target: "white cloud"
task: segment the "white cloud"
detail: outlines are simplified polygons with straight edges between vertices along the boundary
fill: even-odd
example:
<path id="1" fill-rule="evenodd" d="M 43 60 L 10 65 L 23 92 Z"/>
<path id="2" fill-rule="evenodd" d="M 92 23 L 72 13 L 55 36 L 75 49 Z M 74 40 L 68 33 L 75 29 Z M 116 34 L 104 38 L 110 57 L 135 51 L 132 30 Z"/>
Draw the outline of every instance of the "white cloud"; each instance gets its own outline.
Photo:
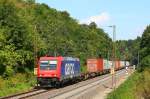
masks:
<path id="1" fill-rule="evenodd" d="M 143 33 L 146 28 L 146 26 L 140 26 L 142 27 L 137 27 L 135 30 L 135 35 L 140 36 L 142 36 Z"/>
<path id="2" fill-rule="evenodd" d="M 110 22 L 110 16 L 107 12 L 103 12 L 98 15 L 92 16 L 80 21 L 81 24 L 88 24 L 92 22 L 94 22 L 99 26 L 104 24 L 108 22 L 109 20 Z"/>

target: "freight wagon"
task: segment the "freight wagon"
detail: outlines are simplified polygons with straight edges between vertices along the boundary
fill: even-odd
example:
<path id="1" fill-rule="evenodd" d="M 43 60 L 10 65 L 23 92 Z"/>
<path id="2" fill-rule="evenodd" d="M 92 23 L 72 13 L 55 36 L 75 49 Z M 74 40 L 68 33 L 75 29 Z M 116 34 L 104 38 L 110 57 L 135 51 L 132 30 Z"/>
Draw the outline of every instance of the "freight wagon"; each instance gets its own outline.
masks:
<path id="1" fill-rule="evenodd" d="M 78 58 L 66 57 L 41 57 L 38 64 L 38 71 L 37 80 L 39 85 L 42 86 L 46 85 L 47 86 L 58 86 L 63 83 L 67 82 L 71 80 L 75 80 L 79 78 L 80 74 L 80 62 Z"/>
<path id="2" fill-rule="evenodd" d="M 110 71 L 110 66 L 111 68 L 109 61 L 105 59 L 101 58 L 97 58 L 99 59 L 87 59 L 87 71 L 89 75 L 93 77 L 101 74 L 106 73 Z"/>
<path id="3" fill-rule="evenodd" d="M 127 60 L 125 65 L 127 66 L 130 66 L 129 60 L 128 62 Z"/>
<path id="4" fill-rule="evenodd" d="M 108 73 L 110 71 L 111 65 L 110 61 L 109 61 L 105 59 L 103 59 L 103 65 L 104 71 L 103 69 L 104 73 Z"/>
<path id="5" fill-rule="evenodd" d="M 100 75 L 101 72 L 102 74 L 103 70 L 103 59 L 87 59 L 87 71 L 89 75 L 89 76 L 93 76 Z"/>
<path id="6" fill-rule="evenodd" d="M 120 61 L 120 65 L 122 69 L 123 68 L 125 67 L 125 61 Z"/>
<path id="7" fill-rule="evenodd" d="M 117 60 L 115 62 L 115 70 L 119 70 L 120 68 L 120 62 L 121 61 Z"/>

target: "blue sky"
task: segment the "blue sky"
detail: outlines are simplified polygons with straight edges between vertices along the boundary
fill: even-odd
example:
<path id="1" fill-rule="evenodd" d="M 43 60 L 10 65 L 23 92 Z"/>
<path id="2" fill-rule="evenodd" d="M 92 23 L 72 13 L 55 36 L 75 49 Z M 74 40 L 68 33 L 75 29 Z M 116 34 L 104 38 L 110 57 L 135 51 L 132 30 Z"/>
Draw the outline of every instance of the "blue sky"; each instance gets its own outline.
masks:
<path id="1" fill-rule="evenodd" d="M 79 21 L 79 23 L 84 23 L 88 24 L 92 21 L 96 22 L 98 26 L 102 28 L 112 37 L 112 29 L 107 27 L 107 26 L 115 24 L 117 28 L 116 29 L 117 39 L 125 40 L 130 39 L 134 39 L 138 36 L 141 36 L 143 31 L 150 22 L 150 12 L 149 14 L 150 9 L 149 4 L 150 4 L 150 0 L 35 0 L 39 3 L 45 3 L 49 5 L 49 6 L 58 10 L 64 11 L 64 10 L 70 13 L 71 16 Z"/>

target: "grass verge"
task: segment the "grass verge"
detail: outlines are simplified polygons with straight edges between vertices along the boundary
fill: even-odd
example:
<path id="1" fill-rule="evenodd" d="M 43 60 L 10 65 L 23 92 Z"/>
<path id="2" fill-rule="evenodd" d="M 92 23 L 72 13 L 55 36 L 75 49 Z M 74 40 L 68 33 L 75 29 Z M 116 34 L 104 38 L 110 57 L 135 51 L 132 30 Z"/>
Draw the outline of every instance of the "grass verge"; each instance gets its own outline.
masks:
<path id="1" fill-rule="evenodd" d="M 0 78 L 0 97 L 5 96 L 6 96 L 18 93 L 27 91 L 31 89 L 32 89 L 36 82 L 34 75 L 32 73 L 30 74 L 23 74 L 19 73 L 15 75 L 6 79 L 5 79 L 1 77 Z"/>
<path id="2" fill-rule="evenodd" d="M 122 84 L 114 91 L 110 93 L 107 97 L 107 99 L 143 99 L 141 98 L 146 99 L 150 99 L 150 75 L 149 77 L 150 73 L 150 69 L 147 69 L 142 72 L 136 72 L 134 73 Z"/>

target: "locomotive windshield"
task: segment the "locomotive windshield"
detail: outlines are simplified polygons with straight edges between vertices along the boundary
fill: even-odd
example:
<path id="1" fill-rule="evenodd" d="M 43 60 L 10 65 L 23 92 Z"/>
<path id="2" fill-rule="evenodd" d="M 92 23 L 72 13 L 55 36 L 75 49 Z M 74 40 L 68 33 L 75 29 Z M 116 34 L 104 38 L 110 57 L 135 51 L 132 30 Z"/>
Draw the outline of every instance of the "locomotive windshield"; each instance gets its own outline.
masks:
<path id="1" fill-rule="evenodd" d="M 41 61 L 40 64 L 40 69 L 43 70 L 56 70 L 57 62 L 56 60 L 53 60 L 49 61 Z"/>

